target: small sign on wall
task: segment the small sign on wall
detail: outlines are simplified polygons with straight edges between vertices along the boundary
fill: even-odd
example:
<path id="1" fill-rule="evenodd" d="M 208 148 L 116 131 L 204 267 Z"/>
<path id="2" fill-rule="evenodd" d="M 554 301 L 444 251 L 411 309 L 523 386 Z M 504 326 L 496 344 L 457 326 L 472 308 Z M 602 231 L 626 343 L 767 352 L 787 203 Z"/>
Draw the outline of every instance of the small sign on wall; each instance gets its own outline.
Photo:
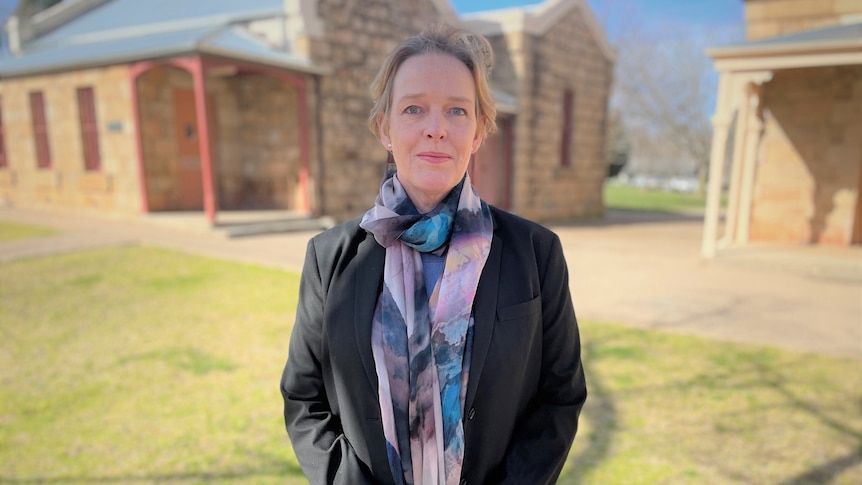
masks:
<path id="1" fill-rule="evenodd" d="M 124 130 L 124 126 L 122 121 L 109 121 L 107 124 L 107 131 L 110 133 L 122 133 Z"/>

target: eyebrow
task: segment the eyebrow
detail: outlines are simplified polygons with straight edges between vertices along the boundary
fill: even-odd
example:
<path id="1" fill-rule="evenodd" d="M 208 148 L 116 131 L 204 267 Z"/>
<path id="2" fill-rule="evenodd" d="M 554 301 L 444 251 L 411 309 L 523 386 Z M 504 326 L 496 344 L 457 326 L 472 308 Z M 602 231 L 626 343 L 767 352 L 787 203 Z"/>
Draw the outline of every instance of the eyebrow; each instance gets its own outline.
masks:
<path id="1" fill-rule="evenodd" d="M 396 103 L 421 99 L 427 95 L 421 94 L 408 94 L 399 98 Z M 463 103 L 474 103 L 474 101 L 468 98 L 461 96 L 449 96 L 446 100 Z"/>

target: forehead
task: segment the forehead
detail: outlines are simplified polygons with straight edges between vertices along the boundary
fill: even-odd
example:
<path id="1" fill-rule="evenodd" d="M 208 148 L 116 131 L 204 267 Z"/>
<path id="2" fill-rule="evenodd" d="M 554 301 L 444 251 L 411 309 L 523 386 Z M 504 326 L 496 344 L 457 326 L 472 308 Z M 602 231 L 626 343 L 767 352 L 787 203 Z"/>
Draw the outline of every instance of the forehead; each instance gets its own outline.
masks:
<path id="1" fill-rule="evenodd" d="M 405 59 L 397 71 L 393 80 L 393 99 L 396 103 L 400 98 L 407 96 L 440 95 L 447 97 L 454 97 L 475 99 L 476 93 L 476 87 L 471 72 L 463 62 L 448 54 L 422 54 Z"/>

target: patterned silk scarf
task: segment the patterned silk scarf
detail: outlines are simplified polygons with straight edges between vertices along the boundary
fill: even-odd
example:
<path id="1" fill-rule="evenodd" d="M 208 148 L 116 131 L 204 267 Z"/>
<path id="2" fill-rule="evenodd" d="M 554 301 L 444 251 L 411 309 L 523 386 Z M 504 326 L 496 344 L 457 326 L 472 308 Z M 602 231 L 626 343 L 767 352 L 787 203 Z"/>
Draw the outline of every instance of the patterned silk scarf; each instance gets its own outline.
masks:
<path id="1" fill-rule="evenodd" d="M 378 243 L 385 247 L 384 286 L 378 301 L 372 324 L 372 346 L 379 387 L 379 400 L 390 466 L 396 483 L 415 485 L 458 484 L 464 455 L 463 409 L 469 372 L 471 311 L 479 279 L 489 253 L 493 227 L 489 208 L 476 194 L 467 176 L 428 214 L 416 214 L 412 204 L 396 176 L 390 175 L 383 183 L 374 207 L 365 214 L 360 225 L 373 234 Z M 444 270 L 429 299 L 423 276 L 422 251 L 446 256 Z"/>

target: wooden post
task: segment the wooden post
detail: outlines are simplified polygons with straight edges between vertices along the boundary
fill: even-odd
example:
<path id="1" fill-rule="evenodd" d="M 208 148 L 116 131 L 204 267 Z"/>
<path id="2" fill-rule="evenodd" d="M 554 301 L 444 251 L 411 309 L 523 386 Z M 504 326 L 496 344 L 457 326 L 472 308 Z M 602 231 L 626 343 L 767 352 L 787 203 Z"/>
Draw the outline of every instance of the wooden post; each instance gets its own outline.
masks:
<path id="1" fill-rule="evenodd" d="M 205 213 L 208 220 L 211 224 L 215 223 L 217 208 L 217 196 L 214 181 L 214 174 L 210 140 L 209 106 L 207 101 L 204 63 L 202 58 L 197 57 L 191 64 L 194 88 L 196 114 L 198 129 L 198 137 L 201 160 L 201 171 Z"/>
<path id="2" fill-rule="evenodd" d="M 729 73 L 722 73 L 720 79 L 716 107 L 716 114 L 712 117 L 713 129 L 713 136 L 709 166 L 709 178 L 707 190 L 707 197 L 704 220 L 704 229 L 701 252 L 703 258 L 713 258 L 716 253 L 716 244 L 723 179 L 724 166 L 730 116 L 726 111 L 728 110 L 727 104 L 729 100 L 728 91 L 732 85 Z"/>

